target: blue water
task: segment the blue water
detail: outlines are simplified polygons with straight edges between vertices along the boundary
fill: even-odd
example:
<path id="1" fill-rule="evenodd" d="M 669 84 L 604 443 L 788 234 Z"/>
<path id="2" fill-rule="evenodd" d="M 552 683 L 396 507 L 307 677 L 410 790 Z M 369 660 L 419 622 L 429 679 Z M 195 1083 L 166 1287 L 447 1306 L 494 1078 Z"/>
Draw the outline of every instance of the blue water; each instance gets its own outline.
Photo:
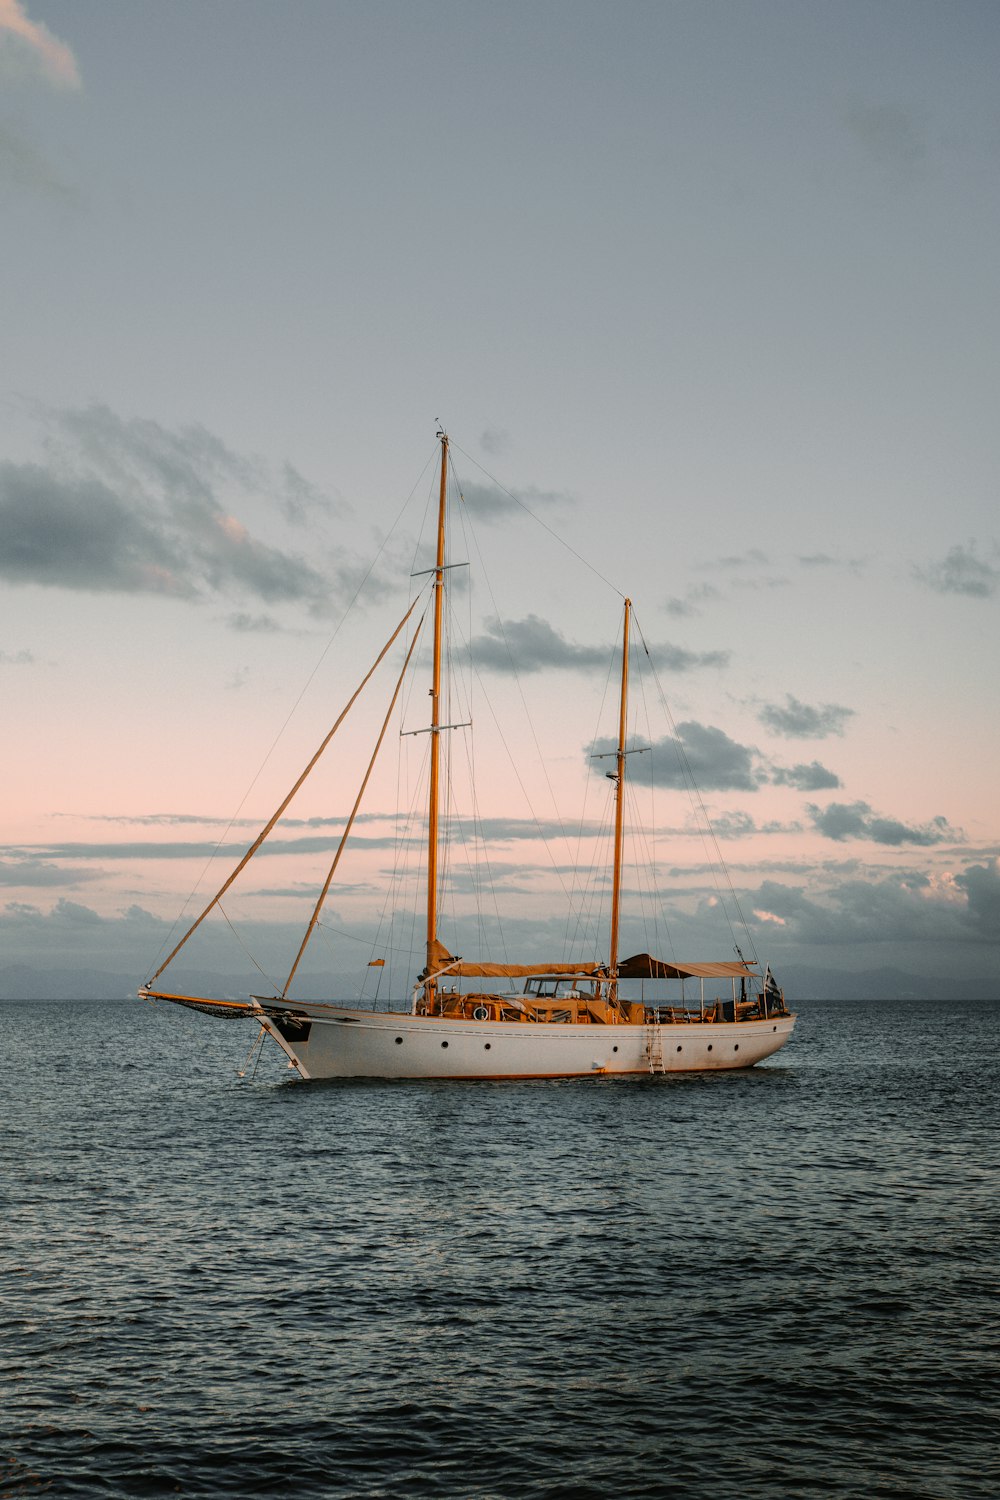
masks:
<path id="1" fill-rule="evenodd" d="M 1000 1496 L 997 1257 L 1000 1235 L 995 1064 L 1000 1047 L 1000 1007 L 994 1004 L 816 1003 L 803 1007 L 797 1037 L 774 1061 L 748 1073 L 554 1083 L 294 1083 L 275 1051 L 249 1084 L 234 1077 L 253 1033 L 240 1025 L 135 1002 L 2 1003 L 4 1045 L 0 1367 L 0 1495 L 106 1496 L 639 1497 L 984 1497 Z"/>

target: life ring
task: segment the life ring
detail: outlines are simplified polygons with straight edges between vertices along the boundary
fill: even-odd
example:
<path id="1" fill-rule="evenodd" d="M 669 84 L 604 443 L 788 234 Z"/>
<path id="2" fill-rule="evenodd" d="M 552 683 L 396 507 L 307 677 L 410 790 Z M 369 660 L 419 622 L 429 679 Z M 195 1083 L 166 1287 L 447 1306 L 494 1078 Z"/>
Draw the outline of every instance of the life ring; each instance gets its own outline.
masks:
<path id="1" fill-rule="evenodd" d="M 477 1021 L 484 1021 L 489 1019 L 490 1013 L 488 1007 L 481 1005 L 477 1005 L 472 1012 L 472 1018 Z"/>

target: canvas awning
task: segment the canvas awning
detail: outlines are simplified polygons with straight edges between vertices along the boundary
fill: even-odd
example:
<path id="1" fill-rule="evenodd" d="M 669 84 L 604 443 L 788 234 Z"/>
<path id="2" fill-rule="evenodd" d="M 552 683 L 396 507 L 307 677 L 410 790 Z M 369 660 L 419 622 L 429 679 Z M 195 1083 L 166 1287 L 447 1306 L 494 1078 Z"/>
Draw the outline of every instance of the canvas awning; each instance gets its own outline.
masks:
<path id="1" fill-rule="evenodd" d="M 743 977 L 753 972 L 752 967 L 742 960 L 693 963 L 669 963 L 655 958 L 647 953 L 642 953 L 624 960 L 618 965 L 618 979 L 637 979 L 658 978 L 665 979 Z"/>
<path id="2" fill-rule="evenodd" d="M 433 968 L 429 968 L 420 976 L 422 980 L 433 976 L 467 978 L 510 978 L 579 976 L 584 977 L 607 976 L 607 966 L 591 960 L 578 963 L 540 961 L 533 964 L 476 963 L 454 958 L 441 943 L 436 942 L 433 954 Z M 644 953 L 623 960 L 618 967 L 618 979 L 667 979 L 744 977 L 752 972 L 752 967 L 743 961 L 726 961 L 702 963 L 669 963 Z"/>

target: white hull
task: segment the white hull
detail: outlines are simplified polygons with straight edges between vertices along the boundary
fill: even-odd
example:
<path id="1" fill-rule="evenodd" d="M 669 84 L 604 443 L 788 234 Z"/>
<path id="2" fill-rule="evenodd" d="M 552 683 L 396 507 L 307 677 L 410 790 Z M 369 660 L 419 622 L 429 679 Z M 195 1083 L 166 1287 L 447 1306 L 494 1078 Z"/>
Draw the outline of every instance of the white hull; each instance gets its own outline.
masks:
<path id="1" fill-rule="evenodd" d="M 365 1077 L 401 1079 L 519 1079 L 579 1077 L 600 1074 L 654 1074 L 747 1068 L 778 1051 L 789 1039 L 795 1023 L 794 1015 L 773 1016 L 762 1020 L 705 1023 L 621 1024 L 521 1023 L 466 1020 L 354 1009 L 329 1004 L 268 1002 L 259 1014 L 263 1025 L 304 1080 Z"/>

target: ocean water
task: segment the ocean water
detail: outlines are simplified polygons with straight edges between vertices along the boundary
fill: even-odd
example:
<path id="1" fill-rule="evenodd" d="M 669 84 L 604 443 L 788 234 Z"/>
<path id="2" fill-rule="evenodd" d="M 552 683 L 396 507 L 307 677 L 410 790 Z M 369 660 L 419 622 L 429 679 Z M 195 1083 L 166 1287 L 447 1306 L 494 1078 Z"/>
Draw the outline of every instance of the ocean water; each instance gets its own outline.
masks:
<path id="1" fill-rule="evenodd" d="M 558 1497 L 890 1497 L 995 1500 L 1000 1493 L 997 1084 L 998 1004 L 812 1003 L 801 1007 L 798 1034 L 779 1057 L 748 1073 L 530 1084 L 295 1083 L 274 1050 L 250 1082 L 236 1079 L 252 1030 L 140 1001 L 2 1003 L 4 1050 L 0 1361 L 0 1496 Z"/>

